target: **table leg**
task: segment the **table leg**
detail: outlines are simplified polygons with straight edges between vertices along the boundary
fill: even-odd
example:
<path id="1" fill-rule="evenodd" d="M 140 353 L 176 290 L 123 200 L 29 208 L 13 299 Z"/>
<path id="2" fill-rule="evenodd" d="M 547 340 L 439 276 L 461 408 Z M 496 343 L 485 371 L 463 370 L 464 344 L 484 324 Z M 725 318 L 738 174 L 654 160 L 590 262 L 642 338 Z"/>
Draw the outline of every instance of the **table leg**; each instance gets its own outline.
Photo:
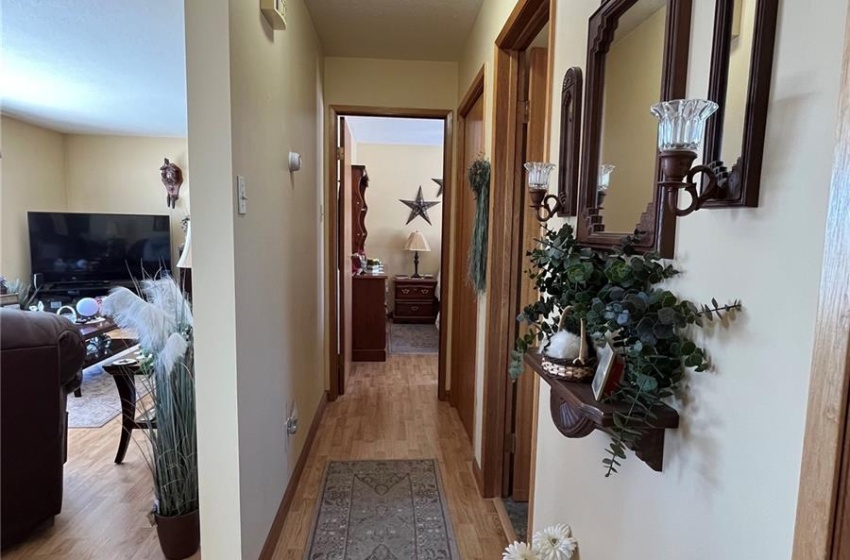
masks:
<path id="1" fill-rule="evenodd" d="M 125 372 L 113 374 L 121 402 L 122 412 L 122 430 L 118 449 L 114 463 L 121 464 L 125 456 L 131 438 L 132 430 L 138 426 L 135 421 L 136 401 L 136 391 L 133 372 Z"/>

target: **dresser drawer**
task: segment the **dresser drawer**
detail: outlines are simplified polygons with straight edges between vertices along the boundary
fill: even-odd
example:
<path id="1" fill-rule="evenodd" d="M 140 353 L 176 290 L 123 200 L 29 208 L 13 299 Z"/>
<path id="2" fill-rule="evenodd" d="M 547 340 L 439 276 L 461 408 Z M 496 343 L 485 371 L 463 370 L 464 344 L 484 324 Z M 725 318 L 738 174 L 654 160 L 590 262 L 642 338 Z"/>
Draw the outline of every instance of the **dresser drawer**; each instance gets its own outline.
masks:
<path id="1" fill-rule="evenodd" d="M 434 317 L 434 306 L 433 302 L 411 302 L 399 301 L 397 300 L 395 304 L 395 311 L 394 315 L 399 318 L 415 318 L 428 319 Z"/>
<path id="2" fill-rule="evenodd" d="M 396 284 L 395 291 L 395 300 L 432 300 L 435 296 L 435 284 L 420 284 L 404 283 L 402 284 Z"/>

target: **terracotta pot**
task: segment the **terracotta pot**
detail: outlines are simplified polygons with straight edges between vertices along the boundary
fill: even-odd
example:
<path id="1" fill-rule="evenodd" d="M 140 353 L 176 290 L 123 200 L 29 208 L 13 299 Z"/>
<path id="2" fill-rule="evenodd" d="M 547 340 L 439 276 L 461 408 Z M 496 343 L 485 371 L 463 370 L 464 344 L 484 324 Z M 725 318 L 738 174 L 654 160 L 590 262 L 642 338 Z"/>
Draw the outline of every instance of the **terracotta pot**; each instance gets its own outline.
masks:
<path id="1" fill-rule="evenodd" d="M 155 518 L 161 549 L 166 558 L 170 560 L 183 560 L 198 551 L 200 539 L 199 520 L 199 511 L 195 511 L 181 516 L 167 517 L 160 516 L 155 514 Z"/>

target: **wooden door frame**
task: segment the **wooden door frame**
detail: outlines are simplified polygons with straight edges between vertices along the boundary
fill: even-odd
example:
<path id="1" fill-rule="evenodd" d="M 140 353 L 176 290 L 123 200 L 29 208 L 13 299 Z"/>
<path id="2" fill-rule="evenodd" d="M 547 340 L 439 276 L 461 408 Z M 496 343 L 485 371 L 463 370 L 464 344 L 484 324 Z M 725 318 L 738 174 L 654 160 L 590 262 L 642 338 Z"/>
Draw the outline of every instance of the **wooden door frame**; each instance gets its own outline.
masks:
<path id="1" fill-rule="evenodd" d="M 443 170 L 443 198 L 441 242 L 441 271 L 447 271 L 450 251 L 446 251 L 450 233 L 452 202 L 452 167 L 454 120 L 452 110 L 330 105 L 329 110 L 330 121 L 328 174 L 329 179 L 326 188 L 328 238 L 331 242 L 326 260 L 328 267 L 327 276 L 329 287 L 327 317 L 331 339 L 328 350 L 329 378 L 328 401 L 335 401 L 339 396 L 339 358 L 336 347 L 336 339 L 339 328 L 337 313 L 339 302 L 335 288 L 336 262 L 338 257 L 333 240 L 337 239 L 339 210 L 336 189 L 339 179 L 337 172 L 337 160 L 335 155 L 339 133 L 339 117 L 344 116 L 388 117 L 407 118 L 424 118 L 444 121 Z M 443 401 L 447 398 L 445 386 L 446 372 L 445 351 L 447 347 L 446 329 L 440 329 L 440 345 L 438 375 L 438 398 Z M 449 291 L 447 282 L 442 281 L 440 292 L 441 305 L 445 305 Z"/>
<path id="2" fill-rule="evenodd" d="M 850 341 L 847 336 L 850 325 L 850 214 L 850 13 L 848 15 L 834 163 L 826 227 L 826 233 L 809 394 L 793 553 L 793 560 L 835 560 L 833 550 L 838 494 L 845 438 L 850 437 L 845 431 L 850 383 Z"/>
<path id="3" fill-rule="evenodd" d="M 518 122 L 522 117 L 518 105 L 520 82 L 520 54 L 528 48 L 547 22 L 555 23 L 555 2 L 548 0 L 519 0 L 497 39 L 494 74 L 493 126 L 491 156 L 492 178 L 487 290 L 487 328 L 485 338 L 482 444 L 479 484 L 484 497 L 500 497 L 502 492 L 508 395 L 510 383 L 507 372 L 517 330 L 515 313 L 520 290 L 516 277 L 523 264 L 516 247 L 522 238 L 522 232 L 518 231 L 523 213 L 524 188 L 525 182 L 517 140 Z M 549 51 L 553 60 L 555 31 L 553 24 L 550 28 Z M 550 58 L 548 82 L 551 90 L 553 79 Z M 546 122 L 551 122 L 551 97 Z M 550 158 L 550 147 L 547 137 L 546 154 Z M 532 481 L 534 464 L 532 460 Z"/>

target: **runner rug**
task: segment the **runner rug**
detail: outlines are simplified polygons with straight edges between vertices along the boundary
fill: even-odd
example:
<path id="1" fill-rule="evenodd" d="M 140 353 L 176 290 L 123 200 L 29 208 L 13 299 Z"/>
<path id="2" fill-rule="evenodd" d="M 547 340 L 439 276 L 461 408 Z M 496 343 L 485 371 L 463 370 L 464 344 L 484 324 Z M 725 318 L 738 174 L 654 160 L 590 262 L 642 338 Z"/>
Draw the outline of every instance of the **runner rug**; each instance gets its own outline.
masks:
<path id="1" fill-rule="evenodd" d="M 317 514 L 304 560 L 459 560 L 446 501 L 440 481 L 437 463 L 433 460 L 399 460 L 395 461 L 369 461 L 329 462 L 326 468 Z"/>

